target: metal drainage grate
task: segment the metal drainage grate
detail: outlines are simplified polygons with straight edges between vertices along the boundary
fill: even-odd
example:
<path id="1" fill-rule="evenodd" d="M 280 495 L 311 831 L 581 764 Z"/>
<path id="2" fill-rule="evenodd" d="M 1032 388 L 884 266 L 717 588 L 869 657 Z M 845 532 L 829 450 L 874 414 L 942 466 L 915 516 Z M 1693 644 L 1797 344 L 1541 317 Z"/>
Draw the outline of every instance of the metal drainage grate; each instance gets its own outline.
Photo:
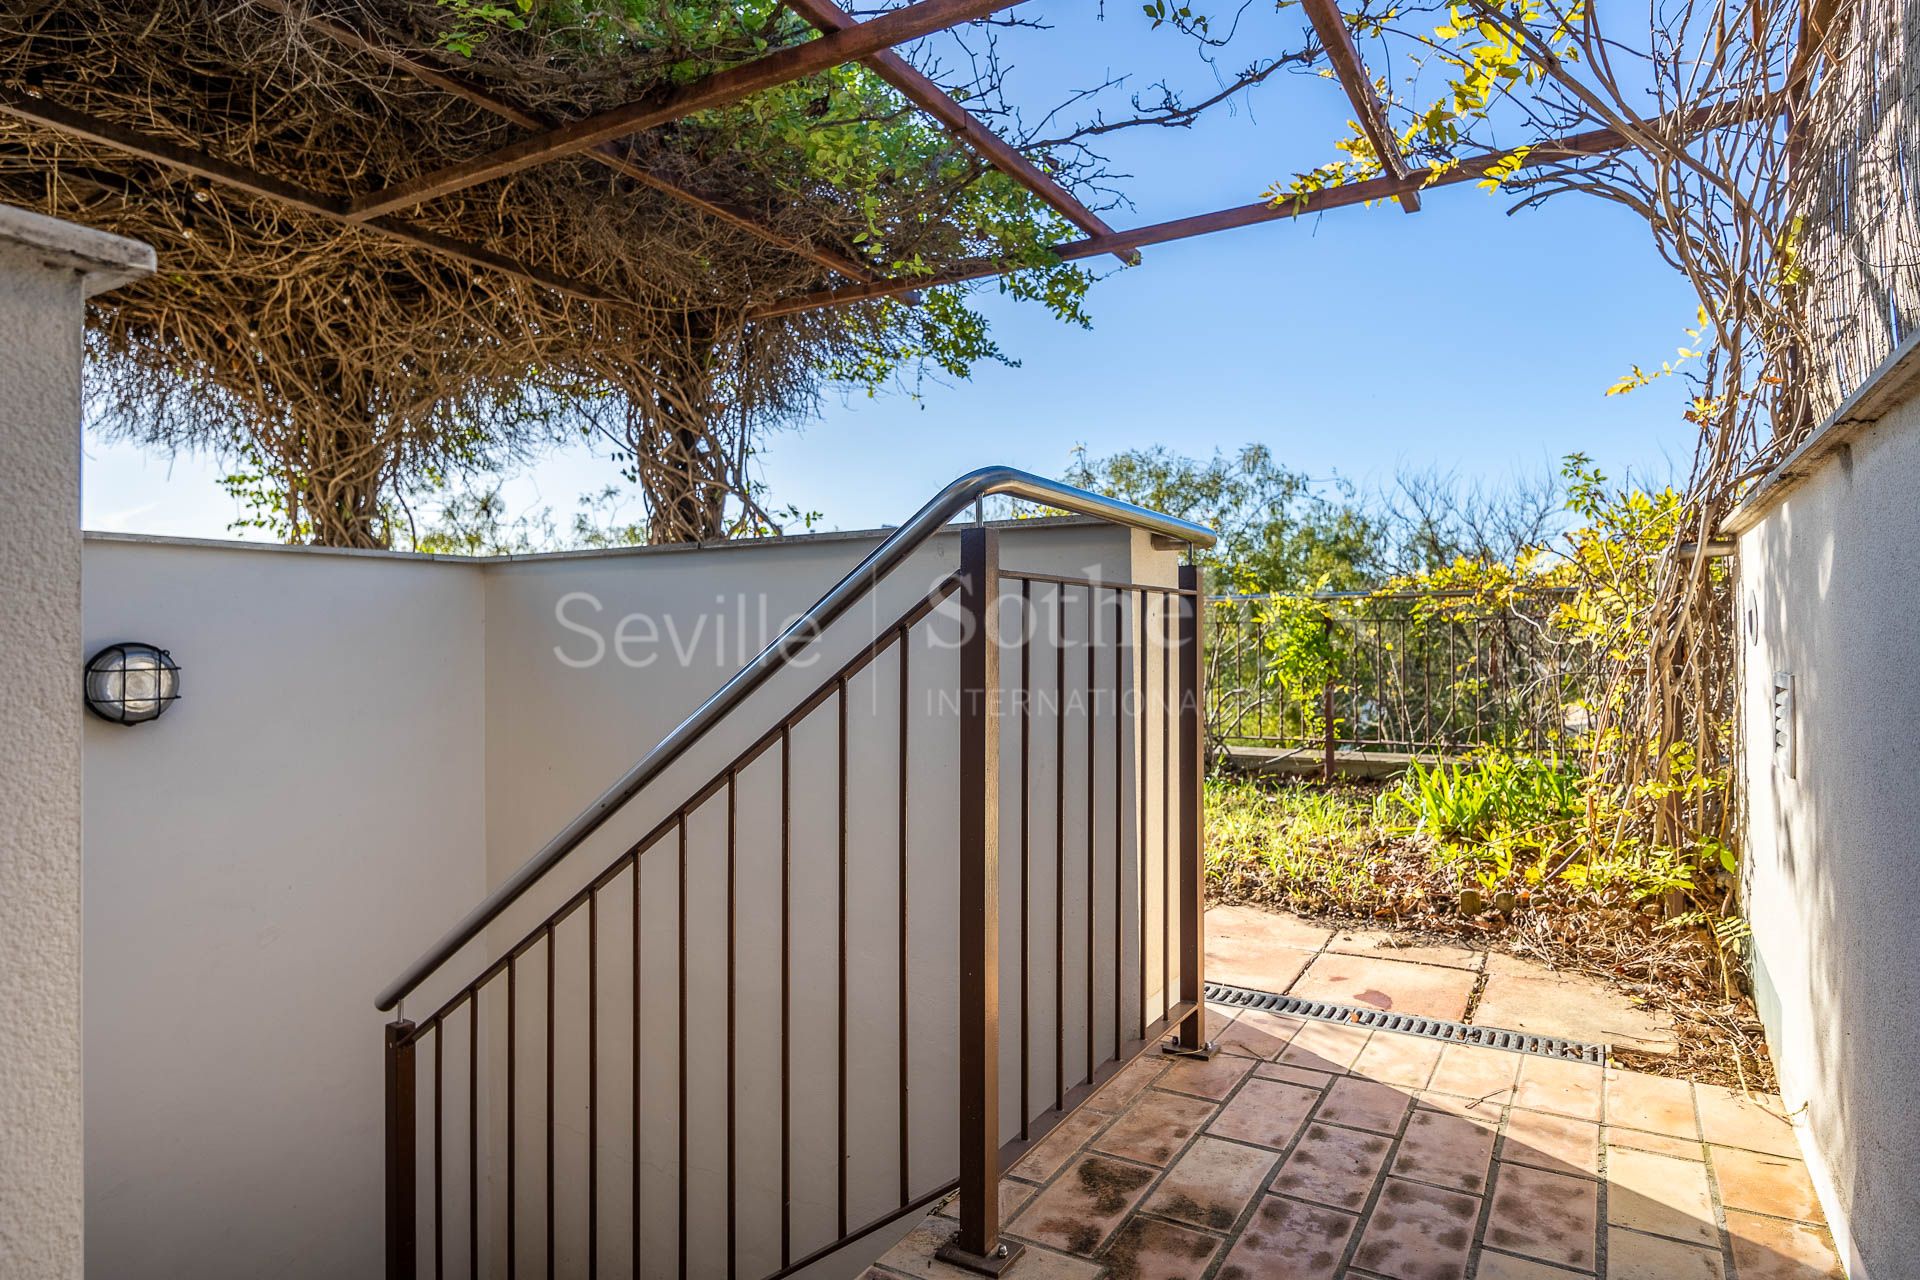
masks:
<path id="1" fill-rule="evenodd" d="M 1256 1009 L 1312 1019 L 1353 1024 L 1458 1043 L 1500 1049 L 1539 1056 L 1600 1064 L 1606 1061 L 1605 1045 L 1537 1035 L 1363 1007 L 1354 1007 L 1209 982 L 1205 986 L 1205 1000 L 1227 1007 Z"/>

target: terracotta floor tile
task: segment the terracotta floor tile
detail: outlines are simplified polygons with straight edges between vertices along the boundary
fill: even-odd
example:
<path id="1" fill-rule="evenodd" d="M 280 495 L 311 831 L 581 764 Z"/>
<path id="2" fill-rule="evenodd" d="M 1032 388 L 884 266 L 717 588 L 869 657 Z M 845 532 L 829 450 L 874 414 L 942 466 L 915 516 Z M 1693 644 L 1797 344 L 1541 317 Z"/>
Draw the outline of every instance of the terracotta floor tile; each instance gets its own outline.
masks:
<path id="1" fill-rule="evenodd" d="M 1325 950 L 1346 954 L 1371 956 L 1479 971 L 1485 962 L 1486 952 L 1472 948 L 1442 943 L 1407 943 L 1405 934 L 1389 930 L 1373 931 L 1360 930 L 1340 932 L 1326 945 Z"/>
<path id="2" fill-rule="evenodd" d="M 1354 1258 L 1354 1266 L 1396 1280 L 1463 1280 L 1480 1206 L 1479 1198 L 1388 1177 L 1374 1212 L 1364 1227 L 1361 1244 Z"/>
<path id="3" fill-rule="evenodd" d="M 1824 1216 L 1806 1166 L 1800 1159 L 1719 1147 L 1712 1149 L 1712 1163 L 1723 1204 L 1728 1208 L 1823 1224 Z"/>
<path id="4" fill-rule="evenodd" d="M 1843 1269 L 1825 1229 L 1761 1217 L 1730 1209 L 1726 1216 L 1737 1274 L 1741 1280 L 1842 1280 Z"/>
<path id="5" fill-rule="evenodd" d="M 1591 1268 L 1597 1255 L 1598 1184 L 1591 1180 L 1501 1162 L 1496 1171 L 1493 1200 L 1485 1237 L 1487 1244 L 1528 1257 L 1580 1269 Z"/>
<path id="6" fill-rule="evenodd" d="M 1223 1030 L 1215 1040 L 1222 1051 L 1245 1054 L 1263 1059 L 1272 1059 L 1282 1052 L 1297 1031 L 1306 1024 L 1306 1020 L 1256 1009 L 1242 1010 L 1232 1024 Z"/>
<path id="7" fill-rule="evenodd" d="M 1002 1223 L 1009 1222 L 1036 1193 L 1036 1188 L 1027 1184 L 1003 1178 L 999 1186 L 999 1218 Z M 938 1211 L 941 1217 L 959 1218 L 961 1206 L 961 1196 L 955 1195 Z"/>
<path id="8" fill-rule="evenodd" d="M 1608 1223 L 1706 1246 L 1716 1245 L 1719 1240 L 1704 1165 L 1623 1148 L 1611 1148 L 1608 1169 Z"/>
<path id="9" fill-rule="evenodd" d="M 1205 1097 L 1217 1101 L 1225 1098 L 1254 1065 L 1248 1058 L 1230 1054 L 1218 1054 L 1210 1059 L 1188 1058 L 1174 1058 L 1170 1067 L 1157 1081 L 1158 1088 Z"/>
<path id="10" fill-rule="evenodd" d="M 1290 990 L 1290 994 L 1310 999 L 1443 1019 L 1462 1018 L 1478 977 L 1471 971 L 1369 956 L 1355 956 L 1326 952 L 1316 956 Z"/>
<path id="11" fill-rule="evenodd" d="M 1086 1143 L 1111 1117 L 1107 1114 L 1082 1108 L 1071 1114 L 1032 1148 L 1008 1171 L 1011 1176 L 1035 1182 L 1044 1182 L 1073 1158 Z"/>
<path id="12" fill-rule="evenodd" d="M 1209 1133 L 1278 1149 L 1284 1149 L 1293 1139 L 1321 1096 L 1317 1091 L 1285 1082 L 1251 1079 L 1208 1126 Z"/>
<path id="13" fill-rule="evenodd" d="M 928 1280 L 980 1280 L 975 1272 L 951 1265 L 933 1257 L 960 1228 L 960 1224 L 945 1217 L 936 1217 L 921 1223 L 878 1262 L 886 1270 L 869 1270 L 868 1277 L 914 1276 Z M 1020 1262 L 1020 1276 L 1033 1276 L 1033 1280 L 1098 1280 L 1101 1265 L 1027 1244 L 1027 1252 Z"/>
<path id="14" fill-rule="evenodd" d="M 1523 1258 L 1484 1249 L 1479 1256 L 1475 1280 L 1579 1280 L 1583 1274 Z"/>
<path id="15" fill-rule="evenodd" d="M 1277 1080 L 1293 1083 L 1316 1089 L 1323 1089 L 1336 1077 L 1328 1073 L 1276 1063 L 1264 1063 L 1256 1067 L 1253 1074 L 1259 1078 Z"/>
<path id="16" fill-rule="evenodd" d="M 1508 1100 L 1520 1067 L 1522 1055 L 1503 1051 L 1463 1045 L 1446 1045 L 1427 1088 L 1431 1091 L 1458 1096 L 1483 1099 L 1497 1108 Z"/>
<path id="17" fill-rule="evenodd" d="M 1603 1068 L 1593 1064 L 1521 1054 L 1522 1059 L 1518 1087 L 1513 1099 L 1516 1106 L 1594 1121 L 1600 1121 L 1604 1095 Z"/>
<path id="18" fill-rule="evenodd" d="M 1205 973 L 1209 979 L 1274 992 L 1285 992 L 1334 931 L 1285 914 L 1238 906 L 1213 908 L 1206 913 L 1204 924 L 1206 945 Z"/>
<path id="19" fill-rule="evenodd" d="M 1445 1044 L 1427 1038 L 1388 1032 L 1376 1032 L 1352 1066 L 1353 1073 L 1385 1083 L 1404 1086 L 1411 1090 L 1426 1089 Z"/>
<path id="20" fill-rule="evenodd" d="M 1478 1195 L 1485 1191 L 1496 1137 L 1493 1127 L 1487 1123 L 1421 1106 L 1410 1119 L 1391 1168 L 1396 1175 L 1455 1188 Z"/>
<path id="21" fill-rule="evenodd" d="M 1163 1073 L 1169 1060 L 1157 1052 L 1148 1052 L 1135 1059 L 1113 1077 L 1083 1105 L 1084 1109 L 1110 1113 L 1121 1112 Z"/>
<path id="22" fill-rule="evenodd" d="M 1501 1159 L 1561 1173 L 1573 1173 L 1596 1178 L 1599 1172 L 1600 1127 L 1588 1121 L 1515 1108 L 1509 1113 Z"/>
<path id="23" fill-rule="evenodd" d="M 1247 905 L 1210 907 L 1206 912 L 1204 922 L 1209 961 L 1214 957 L 1214 944 L 1227 945 L 1252 941 L 1318 951 L 1336 934 L 1334 929 L 1287 912 L 1270 910 Z"/>
<path id="24" fill-rule="evenodd" d="M 1221 1232 L 1229 1231 L 1250 1202 L 1260 1193 L 1278 1158 L 1273 1152 L 1202 1136 L 1171 1167 L 1143 1206 L 1147 1211 Z"/>
<path id="25" fill-rule="evenodd" d="M 1658 1153 L 1679 1159 L 1703 1161 L 1705 1149 L 1701 1142 L 1609 1126 L 1606 1135 L 1608 1145 Z"/>
<path id="26" fill-rule="evenodd" d="M 1333 1280 L 1358 1219 L 1324 1208 L 1271 1196 L 1265 1197 L 1217 1274 L 1216 1280 Z"/>
<path id="27" fill-rule="evenodd" d="M 1412 1103 L 1410 1091 L 1368 1079 L 1344 1076 L 1333 1083 L 1315 1115 L 1318 1121 L 1389 1134 L 1398 1132 Z"/>
<path id="28" fill-rule="evenodd" d="M 1364 1205 L 1392 1148 L 1392 1142 L 1384 1136 L 1312 1123 L 1269 1185 L 1273 1192 L 1356 1212 Z"/>
<path id="29" fill-rule="evenodd" d="M 1299 1031 L 1277 1060 L 1281 1064 L 1328 1072 L 1343 1072 L 1353 1063 L 1364 1048 L 1372 1033 L 1364 1027 L 1313 1021 Z"/>
<path id="30" fill-rule="evenodd" d="M 922 1224 L 880 1260 L 881 1269 L 869 1272 L 870 1277 L 888 1277 L 900 1275 L 938 1280 L 978 1280 L 977 1274 L 937 1260 L 935 1254 L 958 1230 L 958 1222 L 945 1217 L 935 1217 Z M 1019 1265 L 1019 1274 L 1032 1280 L 1097 1280 L 1103 1274 L 1098 1264 L 1029 1245 Z"/>
<path id="31" fill-rule="evenodd" d="M 1497 1127 L 1505 1108 L 1503 1103 L 1439 1093 L 1429 1090 L 1415 1095 L 1416 1104 Z"/>
<path id="32" fill-rule="evenodd" d="M 1220 1246 L 1219 1240 L 1205 1234 L 1169 1223 L 1137 1217 L 1120 1230 L 1098 1259 L 1106 1265 L 1108 1280 L 1197 1280 L 1207 1269 Z"/>
<path id="33" fill-rule="evenodd" d="M 1720 1250 L 1692 1246 L 1616 1228 L 1608 1231 L 1608 1259 L 1606 1280 L 1723 1280 L 1724 1270 Z"/>
<path id="34" fill-rule="evenodd" d="M 1135 1206 L 1157 1174 L 1155 1170 L 1097 1154 L 1088 1154 L 1075 1161 L 1057 1180 L 1040 1192 L 1008 1226 L 1010 1232 L 1019 1237 L 1083 1256 L 1090 1255 Z"/>
<path id="35" fill-rule="evenodd" d="M 1688 1081 L 1614 1069 L 1609 1071 L 1606 1088 L 1607 1123 L 1637 1130 L 1690 1139 L 1699 1137 L 1691 1086 Z"/>
<path id="36" fill-rule="evenodd" d="M 1207 1100 L 1149 1089 L 1094 1142 L 1096 1150 L 1146 1163 L 1163 1166 L 1173 1159 L 1187 1142 L 1215 1112 L 1217 1105 Z"/>
<path id="37" fill-rule="evenodd" d="M 1696 1088 L 1704 1136 L 1709 1143 L 1799 1158 L 1801 1150 L 1781 1100 L 1773 1095 L 1745 1096 L 1719 1086 L 1700 1084 Z"/>

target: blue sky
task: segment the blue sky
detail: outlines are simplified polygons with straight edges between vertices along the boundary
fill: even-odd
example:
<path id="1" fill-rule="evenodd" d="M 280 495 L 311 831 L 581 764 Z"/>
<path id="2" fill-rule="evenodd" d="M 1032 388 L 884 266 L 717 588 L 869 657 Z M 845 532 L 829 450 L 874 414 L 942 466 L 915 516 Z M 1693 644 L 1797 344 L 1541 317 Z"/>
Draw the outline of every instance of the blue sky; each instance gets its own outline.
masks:
<path id="1" fill-rule="evenodd" d="M 1465 186 L 1430 193 L 1416 216 L 1391 207 L 1351 208 L 1147 249 L 1143 266 L 1111 272 L 1090 294 L 1091 331 L 1065 327 L 1034 306 L 1003 302 L 988 286 L 975 296 L 1016 367 L 981 366 L 968 381 L 924 383 L 919 395 L 824 396 L 816 416 L 775 434 L 761 458 L 773 502 L 822 512 L 826 529 L 896 523 L 953 475 L 992 462 L 1059 475 L 1080 443 L 1098 455 L 1160 443 L 1195 456 L 1260 440 L 1286 465 L 1317 477 L 1342 476 L 1364 487 L 1389 483 L 1396 469 L 1437 467 L 1488 479 L 1543 470 L 1577 449 L 1610 470 L 1662 479 L 1684 470 L 1691 442 L 1676 383 L 1609 398 L 1602 392 L 1633 363 L 1659 363 L 1681 339 L 1696 305 L 1683 281 L 1655 257 L 1647 229 L 1625 210 L 1574 195 L 1508 217 L 1509 199 Z M 1122 134 L 1111 150 L 1133 205 L 1105 215 L 1121 227 L 1250 202 L 1271 182 L 1329 159 L 1350 110 L 1334 81 L 1282 75 L 1244 105 L 1192 128 Z M 1015 100 L 1034 111 L 1115 71 L 1141 86 L 1162 74 L 1199 95 L 1213 77 L 1178 36 L 1149 31 L 1131 2 L 1097 13 L 1038 0 L 1017 12 L 1048 18 L 1055 29 L 1006 35 Z M 170 458 L 88 439 L 84 517 L 87 528 L 224 537 L 237 512 L 216 484 L 218 463 L 203 457 Z M 577 495 L 620 481 L 613 463 L 575 449 L 506 479 L 510 508 L 571 511 Z M 1289 39 L 1305 18 L 1248 9 L 1251 37 Z M 1249 42 L 1222 60 L 1235 67 L 1255 53 Z"/>

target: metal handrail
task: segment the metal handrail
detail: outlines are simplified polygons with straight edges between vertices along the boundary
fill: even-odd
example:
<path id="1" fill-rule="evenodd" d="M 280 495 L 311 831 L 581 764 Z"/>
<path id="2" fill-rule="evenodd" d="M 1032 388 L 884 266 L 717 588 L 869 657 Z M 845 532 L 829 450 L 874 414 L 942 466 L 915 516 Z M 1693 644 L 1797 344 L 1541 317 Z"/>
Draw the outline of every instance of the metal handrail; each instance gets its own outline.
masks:
<path id="1" fill-rule="evenodd" d="M 553 867 L 580 846 L 616 812 L 678 760 L 704 734 L 787 665 L 865 593 L 945 527 L 953 518 L 987 497 L 1004 495 L 1172 537 L 1202 549 L 1215 545 L 1215 534 L 1204 526 L 1009 467 L 987 467 L 958 477 L 898 528 L 836 584 L 527 861 L 504 880 L 376 997 L 376 1009 L 388 1012 L 499 917 Z"/>

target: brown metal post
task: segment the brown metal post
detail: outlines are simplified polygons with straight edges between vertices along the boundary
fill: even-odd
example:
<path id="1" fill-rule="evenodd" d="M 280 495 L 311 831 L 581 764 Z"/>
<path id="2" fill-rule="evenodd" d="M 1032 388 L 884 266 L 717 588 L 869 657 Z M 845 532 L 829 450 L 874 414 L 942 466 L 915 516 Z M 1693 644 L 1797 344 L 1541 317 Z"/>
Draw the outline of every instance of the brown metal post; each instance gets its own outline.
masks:
<path id="1" fill-rule="evenodd" d="M 1324 682 L 1322 699 L 1323 731 L 1324 744 L 1323 749 L 1322 782 L 1330 785 L 1334 776 L 1336 742 L 1334 708 L 1335 684 L 1331 676 Z M 1323 627 L 1328 640 L 1329 653 L 1331 649 L 1333 621 L 1330 615 L 1323 620 Z"/>
<path id="2" fill-rule="evenodd" d="M 399 1018 L 386 1025 L 385 1052 L 386 1182 L 386 1273 L 388 1280 L 414 1280 L 416 1264 L 415 1046 L 412 1037 L 416 1024 Z"/>
<path id="3" fill-rule="evenodd" d="M 1204 809 L 1204 598 L 1199 567 L 1191 563 L 1180 567 L 1178 580 L 1186 606 L 1181 610 L 1178 640 L 1181 673 L 1178 705 L 1168 713 L 1178 715 L 1179 782 L 1182 805 L 1180 840 L 1181 1001 L 1194 1009 L 1181 1023 L 1171 1051 L 1185 1056 L 1212 1057 L 1216 1048 L 1206 1040 L 1206 1014 L 1204 992 L 1204 922 L 1205 862 Z"/>
<path id="4" fill-rule="evenodd" d="M 1004 1272 L 1020 1253 L 1020 1246 L 1000 1239 L 999 1202 L 999 973 L 998 918 L 1000 887 L 998 852 L 999 716 L 998 553 L 997 530 L 978 525 L 962 531 L 959 597 L 964 630 L 960 655 L 960 1165 L 960 1230 L 938 1256 L 945 1262 L 992 1276 Z"/>

